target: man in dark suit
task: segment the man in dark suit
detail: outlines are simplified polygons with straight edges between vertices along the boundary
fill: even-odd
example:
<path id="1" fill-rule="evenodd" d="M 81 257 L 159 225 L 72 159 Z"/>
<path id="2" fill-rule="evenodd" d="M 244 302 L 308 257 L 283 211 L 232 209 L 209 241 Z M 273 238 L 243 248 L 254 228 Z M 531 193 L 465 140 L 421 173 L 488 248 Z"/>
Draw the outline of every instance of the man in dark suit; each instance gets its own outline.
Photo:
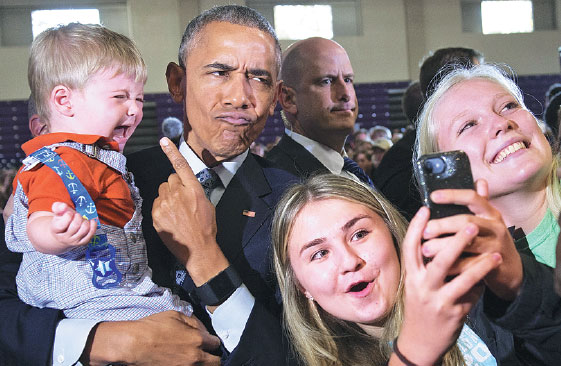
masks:
<path id="1" fill-rule="evenodd" d="M 419 77 L 419 82 L 412 83 L 407 89 L 402 100 L 403 110 L 413 129 L 406 132 L 402 139 L 395 144 L 387 151 L 378 168 L 374 178 L 375 183 L 380 192 L 410 220 L 422 205 L 419 192 L 415 182 L 412 159 L 416 136 L 415 126 L 417 117 L 423 107 L 424 102 L 432 93 L 440 80 L 453 69 L 445 65 L 460 64 L 466 66 L 478 64 L 484 61 L 483 55 L 477 51 L 470 48 L 452 47 L 439 49 L 424 60 L 421 66 Z"/>
<path id="2" fill-rule="evenodd" d="M 346 51 L 336 42 L 323 38 L 315 37 L 294 43 L 284 52 L 281 70 L 281 83 L 279 87 L 279 100 L 286 129 L 282 139 L 265 157 L 284 169 L 303 178 L 315 172 L 329 172 L 340 175 L 351 175 L 344 168 L 343 148 L 346 137 L 353 131 L 358 111 L 357 100 L 353 84 L 354 73 Z"/>
<path id="3" fill-rule="evenodd" d="M 225 362 L 236 365 L 286 364 L 278 319 L 278 307 L 268 261 L 270 219 L 275 202 L 291 178 L 285 171 L 271 167 L 267 162 L 248 153 L 249 146 L 262 130 L 268 115 L 273 112 L 280 64 L 280 47 L 271 26 L 260 14 L 246 7 L 226 6 L 212 9 L 195 18 L 186 29 L 179 51 L 179 65 L 171 62 L 166 73 L 170 92 L 175 101 L 184 104 L 184 138 L 180 145 L 182 162 L 173 166 L 158 147 L 130 156 L 129 165 L 144 199 L 144 228 L 150 265 L 153 269 L 155 282 L 195 295 L 191 300 L 197 313 L 210 328 L 207 312 L 212 314 L 212 325 L 228 351 L 234 351 Z M 218 365 L 219 359 L 207 352 L 218 346 L 218 342 L 197 324 L 197 320 L 174 312 L 161 313 L 138 321 L 93 323 L 85 326 L 71 322 L 54 309 L 32 309 L 17 299 L 14 281 L 17 263 L 2 256 L 0 271 L 8 273 L 0 283 L 1 345 L 10 353 L 16 355 L 22 364 L 73 364 L 78 356 L 87 363 Z M 189 173 L 199 175 L 208 197 L 199 183 L 186 189 L 186 160 L 190 166 Z M 177 259 L 164 247 L 152 226 L 151 213 L 153 208 L 157 228 Z M 84 344 L 70 345 L 69 337 L 79 338 L 85 334 Z M 216 204 L 217 233 L 214 225 L 205 225 L 214 219 L 214 204 Z M 153 200 L 159 193 L 160 199 L 152 206 Z M 158 185 L 166 180 L 170 180 L 158 190 Z M 192 246 L 183 246 L 182 239 Z M 180 174 L 170 176 L 174 169 Z"/>
<path id="4" fill-rule="evenodd" d="M 411 220 L 422 204 L 420 196 L 413 173 L 413 148 L 415 143 L 416 135 L 415 125 L 417 116 L 424 102 L 419 82 L 414 82 L 409 85 L 402 98 L 402 108 L 411 126 L 405 133 L 403 137 L 398 141 L 386 152 L 379 165 L 373 180 L 376 186 L 389 201 L 396 207 L 397 207 L 407 220 Z"/>

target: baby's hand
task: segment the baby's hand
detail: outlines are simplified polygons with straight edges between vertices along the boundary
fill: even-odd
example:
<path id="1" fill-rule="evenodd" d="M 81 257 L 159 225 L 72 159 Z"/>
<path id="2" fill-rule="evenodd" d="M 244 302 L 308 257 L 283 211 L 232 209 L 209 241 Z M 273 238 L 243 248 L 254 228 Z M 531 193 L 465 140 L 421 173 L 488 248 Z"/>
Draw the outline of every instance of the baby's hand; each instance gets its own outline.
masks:
<path id="1" fill-rule="evenodd" d="M 86 245 L 95 233 L 97 225 L 95 220 L 89 220 L 85 219 L 72 208 L 65 203 L 61 202 L 55 202 L 52 206 L 52 211 L 54 215 L 51 222 L 51 230 L 53 234 L 57 239 L 61 243 L 71 247 Z"/>

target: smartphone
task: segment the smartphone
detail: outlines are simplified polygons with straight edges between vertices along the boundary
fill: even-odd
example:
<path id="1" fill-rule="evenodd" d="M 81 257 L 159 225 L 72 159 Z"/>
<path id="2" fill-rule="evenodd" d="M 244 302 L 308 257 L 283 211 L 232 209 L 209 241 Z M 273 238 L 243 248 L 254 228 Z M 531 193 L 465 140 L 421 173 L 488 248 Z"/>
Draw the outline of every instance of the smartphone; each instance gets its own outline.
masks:
<path id="1" fill-rule="evenodd" d="M 431 219 L 435 219 L 460 214 L 472 214 L 466 206 L 450 204 L 436 204 L 430 199 L 430 195 L 433 191 L 441 189 L 474 189 L 474 185 L 469 160 L 466 154 L 461 150 L 452 151 L 423 155 L 416 161 L 415 168 L 415 173 L 418 177 L 419 187 L 424 205 L 429 207 L 431 214 Z"/>

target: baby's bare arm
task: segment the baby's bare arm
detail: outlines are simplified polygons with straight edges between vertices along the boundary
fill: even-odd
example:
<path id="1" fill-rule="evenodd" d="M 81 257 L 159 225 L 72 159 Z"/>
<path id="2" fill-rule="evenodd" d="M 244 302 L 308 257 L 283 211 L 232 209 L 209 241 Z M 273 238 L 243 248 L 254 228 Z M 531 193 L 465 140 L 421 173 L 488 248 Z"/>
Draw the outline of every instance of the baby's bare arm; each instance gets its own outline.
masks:
<path id="1" fill-rule="evenodd" d="M 95 233 L 96 229 L 96 224 L 95 220 L 87 220 L 83 218 L 72 208 L 66 204 L 61 202 L 54 202 L 52 208 L 53 212 L 43 211 L 39 211 L 32 213 L 28 219 L 27 228 L 28 237 L 36 250 L 42 253 L 58 255 L 78 246 L 86 245 Z"/>

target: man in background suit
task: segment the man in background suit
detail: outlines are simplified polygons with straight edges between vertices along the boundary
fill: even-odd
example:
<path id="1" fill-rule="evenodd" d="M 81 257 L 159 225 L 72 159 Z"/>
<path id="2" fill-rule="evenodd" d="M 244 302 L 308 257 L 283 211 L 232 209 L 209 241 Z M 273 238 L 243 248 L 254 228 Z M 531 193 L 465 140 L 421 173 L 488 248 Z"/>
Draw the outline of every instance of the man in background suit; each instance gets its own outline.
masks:
<path id="1" fill-rule="evenodd" d="M 280 64 L 280 47 L 271 26 L 261 15 L 246 7 L 224 5 L 205 12 L 190 22 L 183 37 L 179 52 L 179 65 L 171 62 L 166 73 L 170 92 L 174 100 L 184 104 L 184 137 L 179 150 L 195 172 L 212 170 L 217 184 L 207 187 L 209 200 L 198 183 L 190 189 L 198 194 L 198 199 L 180 202 L 183 192 L 173 168 L 184 174 L 186 162 L 173 166 L 158 147 L 135 154 L 129 158 L 129 169 L 134 172 L 143 200 L 143 229 L 154 280 L 161 285 L 176 285 L 186 293 L 193 291 L 197 297 L 193 302 L 197 315 L 208 321 L 207 311 L 213 314 L 212 325 L 228 351 L 234 351 L 224 362 L 234 365 L 286 364 L 277 315 L 278 310 L 268 260 L 270 221 L 275 202 L 291 178 L 285 171 L 273 168 L 267 162 L 248 153 L 249 146 L 262 130 L 269 114 L 273 112 Z M 3 255 L 0 259 L 0 302 L 2 345 L 23 364 L 74 364 L 80 355 L 83 362 L 94 364 L 120 363 L 146 365 L 218 365 L 219 359 L 207 352 L 219 346 L 217 340 L 199 326 L 197 320 L 175 312 L 165 312 L 136 321 L 94 323 L 87 326 L 67 322 L 57 310 L 31 308 L 20 301 L 15 290 L 16 261 Z M 178 249 L 177 241 L 184 239 L 191 244 L 204 237 L 203 245 L 185 252 L 174 250 L 177 259 L 164 247 L 152 226 L 151 213 L 153 200 L 159 194 L 161 204 L 155 204 L 154 211 L 160 233 L 172 249 Z M 217 233 L 209 226 L 198 225 L 196 219 L 215 214 L 211 202 L 216 205 Z M 182 277 L 175 267 L 176 261 L 186 267 L 190 276 Z M 165 236 L 170 230 L 166 223 L 177 229 L 177 236 Z M 179 202 L 193 210 L 189 213 L 176 207 Z M 72 344 L 69 338 L 81 339 L 87 343 Z M 169 182 L 158 190 L 158 185 L 169 178 Z M 268 327 L 268 321 L 274 322 L 274 326 Z"/>
<path id="2" fill-rule="evenodd" d="M 357 100 L 353 84 L 354 74 L 349 58 L 343 47 L 331 40 L 315 37 L 294 43 L 285 51 L 281 68 L 281 82 L 279 88 L 279 100 L 286 129 L 282 139 L 265 157 L 284 169 L 304 179 L 314 172 L 330 172 L 334 174 L 352 176 L 344 169 L 344 153 L 343 148 L 346 137 L 353 132 L 358 112 Z"/>
<path id="3" fill-rule="evenodd" d="M 484 61 L 484 55 L 473 49 L 458 47 L 440 48 L 425 58 L 421 66 L 419 77 L 419 81 L 410 85 L 403 96 L 402 105 L 405 114 L 413 129 L 406 132 L 402 139 L 395 144 L 387 151 L 378 168 L 374 178 L 376 186 L 384 196 L 410 221 L 422 204 L 419 192 L 415 182 L 412 159 L 416 135 L 416 122 L 417 116 L 422 110 L 424 102 L 432 93 L 440 81 L 453 69 L 450 65 L 458 64 L 471 67 Z"/>

